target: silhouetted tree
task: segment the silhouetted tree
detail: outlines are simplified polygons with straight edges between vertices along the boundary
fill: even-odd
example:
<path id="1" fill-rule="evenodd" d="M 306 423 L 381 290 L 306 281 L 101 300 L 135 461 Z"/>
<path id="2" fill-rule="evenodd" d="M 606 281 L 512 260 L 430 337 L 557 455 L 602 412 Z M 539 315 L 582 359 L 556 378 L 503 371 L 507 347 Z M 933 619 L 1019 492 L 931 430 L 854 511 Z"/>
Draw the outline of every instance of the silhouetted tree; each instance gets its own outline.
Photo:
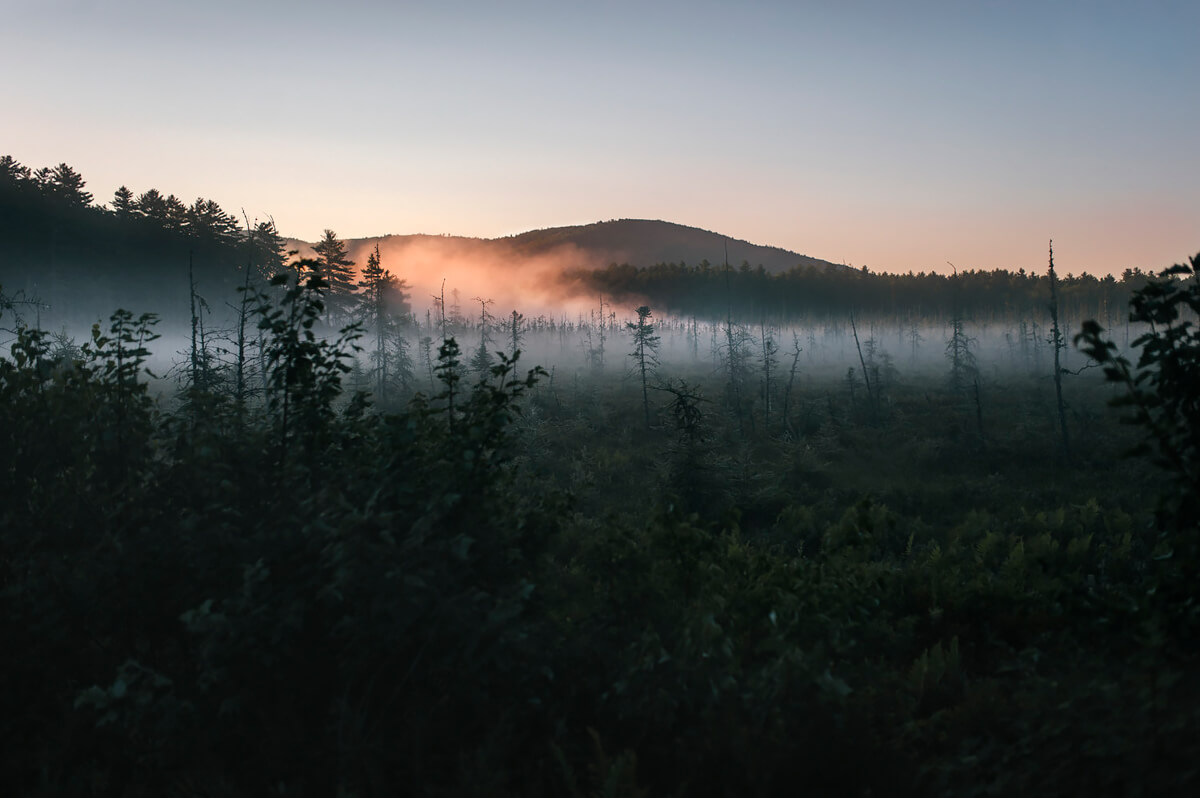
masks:
<path id="1" fill-rule="evenodd" d="M 114 193 L 112 204 L 112 210 L 118 217 L 123 219 L 128 218 L 134 214 L 136 209 L 135 199 L 131 190 L 122 184 Z"/>
<path id="2" fill-rule="evenodd" d="M 1057 279 L 1053 259 L 1052 240 L 1049 246 L 1049 260 L 1048 273 L 1050 293 L 1049 309 L 1051 318 L 1051 335 L 1049 341 L 1053 349 L 1054 367 L 1054 379 L 1057 411 L 1064 453 L 1069 457 L 1071 452 L 1066 416 L 1066 407 L 1063 396 L 1062 383 L 1063 369 L 1060 362 L 1060 354 L 1067 344 L 1059 326 L 1059 308 L 1057 290 Z"/>
<path id="3" fill-rule="evenodd" d="M 868 367 L 868 363 L 864 356 L 862 347 L 860 343 L 855 322 L 854 315 L 851 313 L 850 318 L 851 327 L 863 374 L 863 379 L 867 390 L 869 410 L 873 417 L 876 412 L 876 400 L 875 393 L 873 389 L 871 375 L 872 369 Z"/>
<path id="4" fill-rule="evenodd" d="M 327 285 L 325 300 L 327 319 L 346 319 L 353 309 L 353 296 L 355 292 L 354 263 L 348 256 L 344 242 L 338 239 L 334 231 L 325 228 L 322 240 L 314 246 L 318 264 L 315 268 Z"/>
<path id="5" fill-rule="evenodd" d="M 432 351 L 433 339 L 431 336 L 424 336 L 419 339 L 421 361 L 429 379 L 431 393 L 435 388 L 435 378 Z"/>
<path id="6" fill-rule="evenodd" d="M 260 277 L 267 280 L 285 271 L 288 254 L 284 240 L 278 233 L 273 219 L 256 223 L 249 235 L 252 265 Z"/>
<path id="7" fill-rule="evenodd" d="M 471 360 L 471 369 L 481 375 L 487 374 L 493 363 L 489 348 L 492 344 L 491 328 L 494 322 L 494 318 L 488 310 L 488 305 L 492 304 L 493 300 L 475 296 L 474 301 L 480 302 L 480 314 L 479 318 L 480 332 L 480 344 Z"/>
<path id="8" fill-rule="evenodd" d="M 460 349 L 455 339 L 451 337 L 444 340 L 438 351 L 438 364 L 434 369 L 438 379 L 443 383 L 443 389 L 434 399 L 444 400 L 448 430 L 454 431 L 457 412 L 455 406 L 459 393 L 458 385 L 461 380 L 461 372 Z"/>
<path id="9" fill-rule="evenodd" d="M 39 169 L 34 174 L 33 179 L 45 196 L 57 202 L 76 207 L 85 207 L 91 204 L 93 198 L 92 194 L 84 190 L 86 183 L 80 174 L 66 163 L 61 163 L 56 166 Z"/>
<path id="10" fill-rule="evenodd" d="M 1084 323 L 1074 342 L 1086 353 L 1103 366 L 1107 380 L 1124 386 L 1126 394 L 1111 401 L 1115 406 L 1128 408 L 1127 420 L 1143 427 L 1150 434 L 1150 442 L 1139 450 L 1152 453 L 1155 461 L 1171 475 L 1175 484 L 1169 495 L 1179 527 L 1194 536 L 1188 543 L 1200 567 L 1200 480 L 1200 330 L 1194 319 L 1200 312 L 1200 284 L 1196 283 L 1200 268 L 1200 253 L 1187 264 L 1175 264 L 1135 291 L 1131 302 L 1130 321 L 1148 325 L 1148 330 L 1131 343 L 1140 352 L 1136 366 L 1120 354 L 1116 344 L 1104 337 L 1104 330 L 1094 319 Z"/>
<path id="11" fill-rule="evenodd" d="M 256 297 L 256 313 L 259 318 L 259 328 L 267 334 L 264 348 L 266 363 L 268 406 L 274 416 L 277 432 L 278 462 L 281 467 L 288 461 L 290 452 L 298 446 L 309 471 L 316 471 L 321 440 L 333 412 L 333 402 L 341 394 L 341 377 L 352 369 L 346 362 L 358 348 L 354 343 L 362 334 L 357 324 L 343 327 L 334 339 L 319 338 L 313 328 L 325 311 L 323 297 L 326 286 L 315 262 L 304 265 L 311 270 L 302 280 L 282 273 L 271 280 L 271 285 L 285 290 L 277 304 L 268 293 L 259 292 Z"/>
<path id="12" fill-rule="evenodd" d="M 167 209 L 166 198 L 156 189 L 152 188 L 138 195 L 132 206 L 140 215 L 164 225 L 167 218 Z"/>
<path id="13" fill-rule="evenodd" d="M 959 275 L 955 267 L 952 292 L 951 336 L 946 345 L 945 354 L 951 365 L 949 380 L 951 389 L 956 392 L 962 392 L 968 384 L 972 384 L 978 372 L 975 356 L 971 349 L 972 340 L 965 332 L 963 313 L 958 297 Z"/>
<path id="14" fill-rule="evenodd" d="M 187 210 L 185 223 L 188 234 L 193 237 L 207 242 L 226 245 L 231 244 L 238 239 L 238 222 L 234 216 L 224 211 L 215 201 L 202 198 L 198 198 Z"/>
<path id="15" fill-rule="evenodd" d="M 165 198 L 163 203 L 164 215 L 162 221 L 163 226 L 167 229 L 176 232 L 184 231 L 188 224 L 188 208 L 186 204 L 172 193 Z"/>
<path id="16" fill-rule="evenodd" d="M 412 345 L 409 339 L 398 329 L 393 330 L 389 339 L 390 351 L 390 374 L 399 389 L 406 392 L 410 390 L 415 378 L 415 364 L 411 351 Z"/>
<path id="17" fill-rule="evenodd" d="M 654 324 L 650 320 L 653 311 L 645 305 L 636 308 L 637 322 L 627 322 L 626 326 L 632 335 L 634 348 L 628 355 L 634 360 L 634 366 L 639 373 L 642 387 L 644 415 L 646 427 L 651 427 L 648 397 L 648 387 L 650 378 L 654 375 L 658 365 L 657 355 L 661 339 L 656 333 Z"/>
<path id="18" fill-rule="evenodd" d="M 396 330 L 397 301 L 403 302 L 403 293 L 400 287 L 401 283 L 386 269 L 382 267 L 378 243 L 370 254 L 358 285 L 362 292 L 358 296 L 358 315 L 373 337 L 374 345 L 371 355 L 376 393 L 382 400 L 386 400 L 387 385 L 390 381 L 388 370 L 390 342 Z"/>
<path id="19" fill-rule="evenodd" d="M 1133 341 L 1132 347 L 1141 350 L 1136 367 L 1120 354 L 1115 343 L 1105 338 L 1103 328 L 1094 320 L 1086 321 L 1074 342 L 1103 367 L 1107 380 L 1122 385 L 1126 392 L 1110 402 L 1129 411 L 1123 420 L 1143 427 L 1150 439 L 1132 452 L 1148 454 L 1168 474 L 1168 483 L 1160 496 L 1158 541 L 1154 561 L 1158 583 L 1144 593 L 1148 602 L 1159 606 L 1180 639 L 1196 641 L 1200 618 L 1196 607 L 1197 583 L 1200 578 L 1200 330 L 1194 321 L 1200 313 L 1200 286 L 1197 282 L 1200 254 L 1190 258 L 1190 265 L 1176 263 L 1133 293 L 1129 320 L 1148 325 L 1148 330 Z"/>
<path id="20" fill-rule="evenodd" d="M 746 384 L 750 378 L 751 368 L 753 337 L 745 325 L 732 323 L 732 317 L 727 317 L 724 327 L 725 342 L 720 353 L 723 359 L 723 367 L 726 377 L 726 401 L 738 420 L 740 430 L 744 432 L 744 410 L 743 401 L 746 391 Z M 753 425 L 753 413 L 749 416 Z"/>
<path id="21" fill-rule="evenodd" d="M 510 344 L 509 357 L 515 359 L 520 349 L 521 342 L 524 337 L 524 316 L 514 309 L 505 323 L 504 328 Z"/>
<path id="22" fill-rule="evenodd" d="M 0 156 L 0 188 L 5 186 L 14 188 L 26 185 L 32 180 L 31 170 L 18 162 L 9 155 Z"/>

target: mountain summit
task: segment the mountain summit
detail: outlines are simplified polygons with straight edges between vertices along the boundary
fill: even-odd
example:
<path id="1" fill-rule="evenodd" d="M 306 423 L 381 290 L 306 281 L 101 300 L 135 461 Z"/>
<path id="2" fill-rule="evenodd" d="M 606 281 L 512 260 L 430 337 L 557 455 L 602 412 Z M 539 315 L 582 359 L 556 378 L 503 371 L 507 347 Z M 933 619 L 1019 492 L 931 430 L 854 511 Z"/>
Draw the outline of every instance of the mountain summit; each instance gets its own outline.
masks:
<path id="1" fill-rule="evenodd" d="M 724 264 L 726 247 L 730 264 L 736 267 L 746 261 L 754 267 L 761 265 L 770 273 L 784 272 L 797 266 L 809 266 L 819 268 L 840 268 L 833 263 L 772 246 L 757 245 L 698 228 L 657 220 L 622 219 L 584 225 L 553 228 L 528 232 L 498 240 L 511 242 L 518 253 L 540 254 L 565 244 L 572 245 L 593 256 L 592 266 L 602 267 L 614 262 L 643 267 L 659 263 L 686 263 L 693 266 L 705 260 L 714 265 Z"/>

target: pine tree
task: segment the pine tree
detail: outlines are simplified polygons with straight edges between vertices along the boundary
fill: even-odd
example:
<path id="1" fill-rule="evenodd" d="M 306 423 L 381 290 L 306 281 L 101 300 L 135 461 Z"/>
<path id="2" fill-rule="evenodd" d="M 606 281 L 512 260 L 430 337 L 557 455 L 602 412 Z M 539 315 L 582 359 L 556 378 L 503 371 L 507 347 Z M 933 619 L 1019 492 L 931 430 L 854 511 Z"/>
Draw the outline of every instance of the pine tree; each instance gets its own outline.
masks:
<path id="1" fill-rule="evenodd" d="M 524 316 L 514 309 L 509 319 L 504 325 L 505 331 L 510 343 L 510 350 L 509 357 L 515 359 L 520 348 L 520 344 L 524 337 Z"/>
<path id="2" fill-rule="evenodd" d="M 114 193 L 112 204 L 112 210 L 119 218 L 129 218 L 134 214 L 136 207 L 133 192 L 122 184 Z"/>
<path id="3" fill-rule="evenodd" d="M 164 210 L 163 225 L 168 229 L 174 231 L 182 231 L 186 229 L 188 222 L 188 207 L 176 195 L 170 194 L 164 201 Z"/>
<path id="4" fill-rule="evenodd" d="M 251 260 L 260 277 L 269 281 L 274 275 L 285 272 L 288 253 L 284 240 L 278 234 L 273 220 L 256 223 L 250 234 Z"/>
<path id="5" fill-rule="evenodd" d="M 33 179 L 29 168 L 21 164 L 8 155 L 0 156 L 0 188 L 9 187 L 24 187 Z"/>
<path id="6" fill-rule="evenodd" d="M 390 368 L 389 372 L 393 381 L 401 391 L 407 393 L 410 389 L 415 379 L 415 366 L 411 351 L 411 342 L 398 330 L 393 332 L 389 340 L 390 352 Z"/>
<path id="7" fill-rule="evenodd" d="M 373 338 L 374 348 L 371 354 L 376 391 L 381 400 L 386 400 L 386 389 L 390 381 L 388 373 L 389 357 L 389 343 L 397 326 L 397 314 L 407 311 L 402 282 L 392 275 L 390 271 L 382 267 L 379 247 L 377 243 L 362 273 L 362 278 L 357 284 L 361 291 L 357 296 L 357 315 Z"/>
<path id="8" fill-rule="evenodd" d="M 235 217 L 231 214 L 224 211 L 215 201 L 202 198 L 197 198 L 193 205 L 186 209 L 185 224 L 188 234 L 194 238 L 207 242 L 218 244 L 230 244 L 237 240 L 239 226 Z"/>
<path id="9" fill-rule="evenodd" d="M 373 374 L 376 393 L 382 401 L 386 399 L 387 368 L 387 335 L 388 331 L 386 308 L 384 302 L 384 285 L 388 273 L 382 268 L 378 243 L 369 255 L 368 261 L 358 285 L 362 292 L 358 295 L 359 305 L 358 316 L 362 321 L 375 344 L 370 356 L 373 363 Z"/>
<path id="10" fill-rule="evenodd" d="M 493 343 L 491 333 L 494 318 L 487 309 L 492 300 L 475 296 L 474 301 L 480 302 L 480 344 L 470 362 L 471 370 L 481 375 L 487 375 L 493 365 L 493 361 L 489 348 Z"/>
<path id="11" fill-rule="evenodd" d="M 338 239 L 335 232 L 325 228 L 322 240 L 313 247 L 319 263 L 318 270 L 327 285 L 325 300 L 327 320 L 341 320 L 347 318 L 353 310 L 355 289 L 354 270 L 354 261 L 349 258 L 344 242 Z"/>
<path id="12" fill-rule="evenodd" d="M 73 206 L 85 207 L 91 204 L 94 195 L 84 190 L 86 183 L 80 174 L 66 163 L 61 163 L 56 166 L 37 170 L 32 177 L 44 195 L 58 202 Z"/>
<path id="13" fill-rule="evenodd" d="M 953 305 L 951 322 L 952 334 L 946 345 L 946 356 L 951 364 L 949 379 L 952 390 L 956 392 L 964 390 L 967 385 L 972 384 L 978 373 L 975 356 L 971 349 L 972 340 L 966 334 L 959 304 L 958 286 L 960 278 L 952 264 L 954 271 L 954 284 L 952 288 Z"/>
<path id="14" fill-rule="evenodd" d="M 656 333 L 655 326 L 650 320 L 653 311 L 647 306 L 640 306 L 635 311 L 638 317 L 636 322 L 627 322 L 626 326 L 633 336 L 634 350 L 628 354 L 634 361 L 634 368 L 639 372 L 643 394 L 643 404 L 646 428 L 650 428 L 650 419 L 648 397 L 648 378 L 653 375 L 658 365 L 657 354 L 661 338 Z"/>
<path id="15" fill-rule="evenodd" d="M 152 188 L 139 195 L 133 202 L 133 210 L 144 217 L 162 224 L 166 222 L 167 214 L 166 200 L 157 189 Z"/>

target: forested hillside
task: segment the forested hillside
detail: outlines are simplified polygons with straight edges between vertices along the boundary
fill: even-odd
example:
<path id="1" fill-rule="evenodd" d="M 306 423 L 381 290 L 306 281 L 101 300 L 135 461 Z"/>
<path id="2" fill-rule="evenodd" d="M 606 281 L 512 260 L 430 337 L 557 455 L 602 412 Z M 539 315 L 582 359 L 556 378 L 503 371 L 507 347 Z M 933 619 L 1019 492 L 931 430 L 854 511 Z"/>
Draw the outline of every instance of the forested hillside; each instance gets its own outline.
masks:
<path id="1" fill-rule="evenodd" d="M 32 171 L 8 155 L 0 157 L 0 281 L 10 294 L 38 300 L 55 328 L 63 324 L 86 327 L 120 307 L 152 307 L 160 314 L 185 317 L 188 307 L 189 271 L 216 296 L 233 295 L 250 261 L 266 274 L 283 263 L 283 243 L 270 220 L 251 220 L 249 236 L 244 223 L 209 199 L 199 198 L 188 204 L 174 195 L 151 188 L 137 194 L 122 186 L 109 203 L 99 204 L 87 189 L 85 178 L 65 163 Z"/>

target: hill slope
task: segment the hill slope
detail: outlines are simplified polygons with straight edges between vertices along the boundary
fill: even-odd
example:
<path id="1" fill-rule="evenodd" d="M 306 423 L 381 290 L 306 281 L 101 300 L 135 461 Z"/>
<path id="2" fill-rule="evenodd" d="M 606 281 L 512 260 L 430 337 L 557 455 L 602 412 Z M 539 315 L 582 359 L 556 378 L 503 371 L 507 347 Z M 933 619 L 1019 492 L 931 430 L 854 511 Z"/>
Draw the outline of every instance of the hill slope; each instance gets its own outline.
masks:
<path id="1" fill-rule="evenodd" d="M 564 227 L 533 231 L 502 239 L 511 242 L 520 253 L 538 254 L 566 243 L 594 256 L 595 266 L 602 267 L 614 262 L 638 266 L 685 262 L 693 265 L 705 260 L 715 265 L 724 262 L 726 245 L 730 264 L 736 266 L 746 261 L 753 266 L 761 265 L 770 273 L 783 272 L 799 265 L 826 268 L 836 267 L 833 263 L 776 247 L 759 245 L 736 239 L 729 239 L 718 233 L 669 222 L 652 220 L 624 219 L 579 226 Z"/>
<path id="2" fill-rule="evenodd" d="M 623 219 L 591 224 L 541 229 L 502 238 L 484 239 L 454 236 L 394 235 L 354 239 L 348 242 L 353 257 L 365 261 L 366 252 L 377 243 L 387 242 L 390 247 L 420 245 L 489 257 L 541 258 L 569 253 L 570 266 L 574 268 L 602 268 L 612 263 L 626 263 L 636 266 L 683 262 L 694 265 L 706 260 L 715 265 L 723 264 L 727 245 L 729 262 L 736 267 L 746 261 L 754 267 L 762 265 L 768 273 L 784 272 L 794 267 L 843 268 L 830 262 L 776 247 L 753 244 L 742 240 L 728 238 L 718 233 L 665 221 Z M 293 245 L 305 246 L 305 242 L 293 241 Z"/>
<path id="3" fill-rule="evenodd" d="M 464 304 L 474 296 L 494 302 L 496 309 L 521 308 L 523 312 L 559 312 L 584 307 L 574 300 L 594 293 L 580 275 L 617 263 L 646 268 L 660 263 L 686 263 L 692 267 L 706 260 L 717 267 L 724 262 L 726 245 L 730 264 L 736 268 L 745 262 L 774 274 L 807 265 L 822 271 L 844 267 L 778 248 L 756 245 L 700 229 L 662 221 L 626 219 L 585 225 L 543 229 L 497 239 L 420 235 L 394 235 L 346 240 L 349 256 L 362 268 L 374 247 L 379 245 L 383 265 L 405 281 L 416 306 L 423 306 L 434 295 L 445 293 L 449 307 Z M 288 246 L 306 256 L 313 255 L 310 243 L 289 239 Z"/>

